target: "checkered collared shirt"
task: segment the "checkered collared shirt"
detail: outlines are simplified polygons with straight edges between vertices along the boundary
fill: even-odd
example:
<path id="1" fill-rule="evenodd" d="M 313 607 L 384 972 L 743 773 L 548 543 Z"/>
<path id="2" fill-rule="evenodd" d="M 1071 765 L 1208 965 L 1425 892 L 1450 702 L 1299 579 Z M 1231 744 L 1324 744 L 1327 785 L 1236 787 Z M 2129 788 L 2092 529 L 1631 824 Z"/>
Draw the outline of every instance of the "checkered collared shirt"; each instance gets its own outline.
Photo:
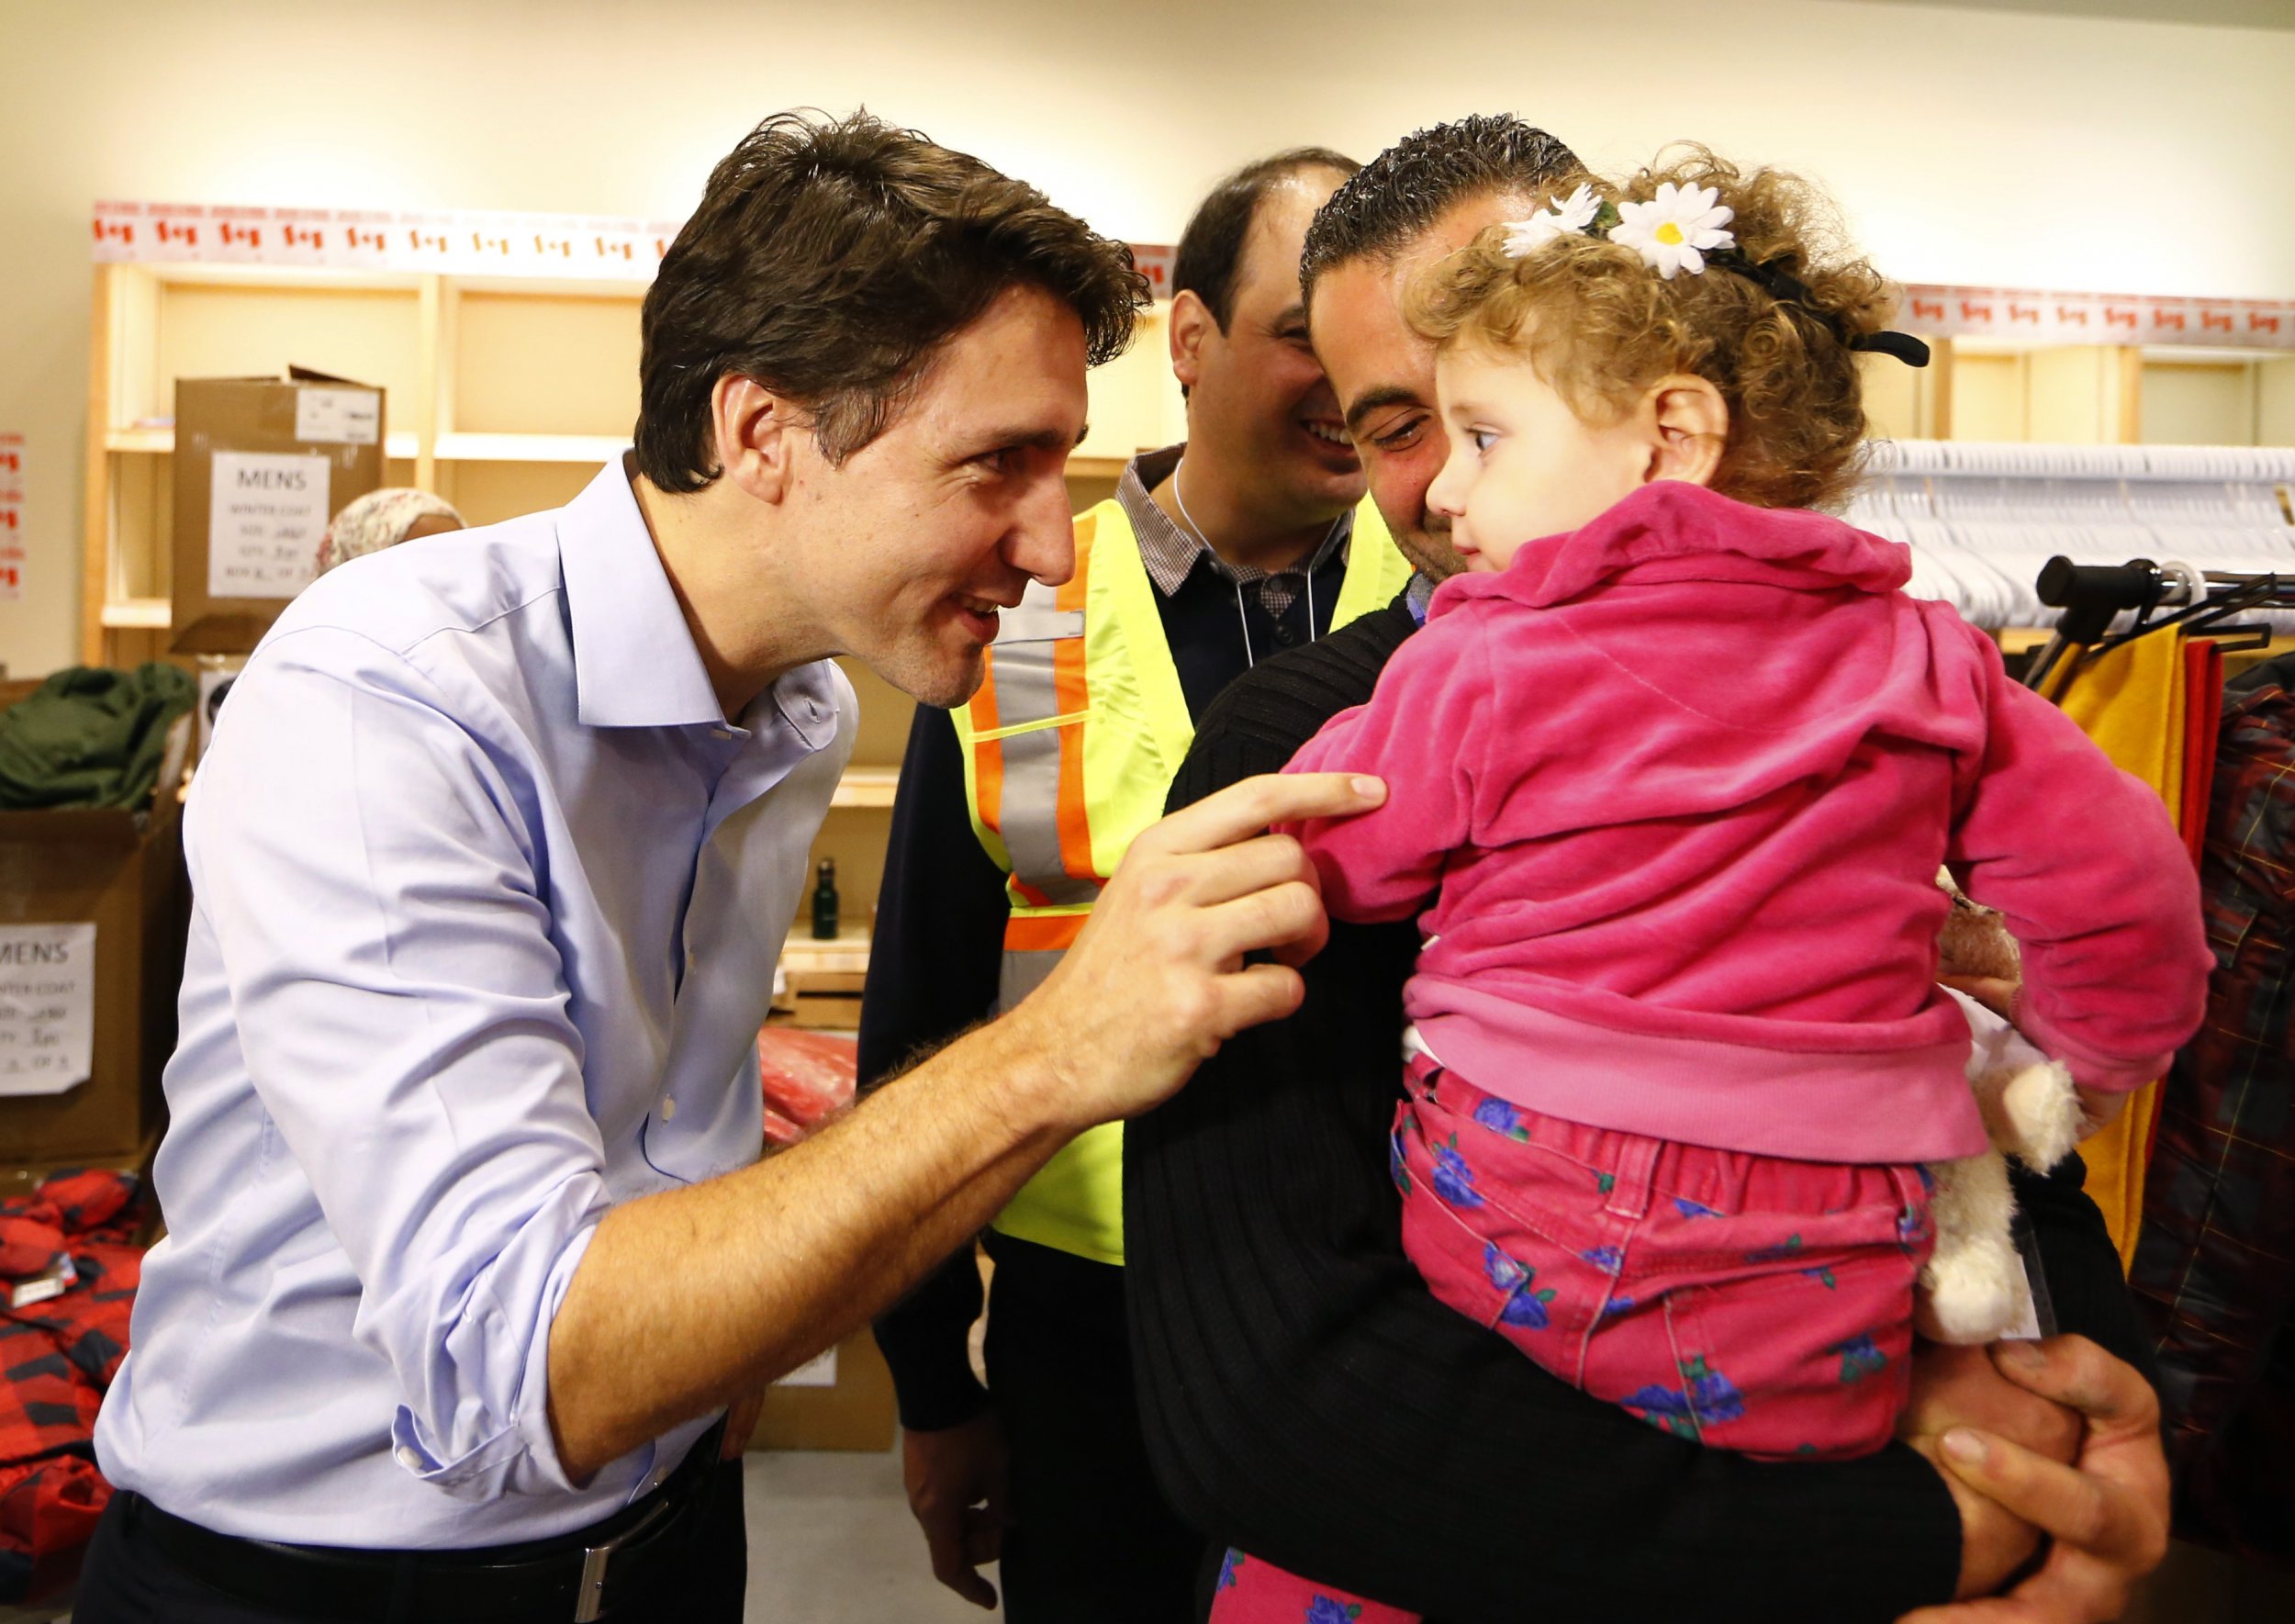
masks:
<path id="1" fill-rule="evenodd" d="M 1272 572 L 1232 564 L 1219 556 L 1202 538 L 1180 525 L 1154 503 L 1149 492 L 1174 473 L 1184 449 L 1183 444 L 1137 455 L 1125 467 L 1115 494 L 1136 533 L 1145 566 L 1159 592 L 1167 599 L 1175 595 L 1192 571 L 1202 566 L 1242 588 L 1255 588 L 1261 607 L 1271 617 L 1280 619 L 1304 590 L 1308 575 L 1334 558 L 1345 563 L 1351 536 L 1353 510 L 1341 514 L 1312 554 L 1288 569 Z"/>

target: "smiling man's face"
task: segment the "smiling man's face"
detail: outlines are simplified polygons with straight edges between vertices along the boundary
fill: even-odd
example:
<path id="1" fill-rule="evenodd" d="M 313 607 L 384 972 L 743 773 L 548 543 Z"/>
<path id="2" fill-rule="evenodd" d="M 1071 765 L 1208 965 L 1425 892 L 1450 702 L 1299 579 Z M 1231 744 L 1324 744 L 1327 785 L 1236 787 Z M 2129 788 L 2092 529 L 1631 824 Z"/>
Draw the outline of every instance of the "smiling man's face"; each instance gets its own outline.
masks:
<path id="1" fill-rule="evenodd" d="M 858 656 L 892 685 L 930 707 L 953 707 L 977 691 L 1002 610 L 1018 604 L 1030 578 L 1057 586 L 1073 574 L 1073 532 L 1063 468 L 1086 425 L 1086 344 L 1078 316 L 1052 295 L 1024 285 L 1007 289 L 978 319 L 947 341 L 889 428 L 841 465 L 831 465 L 806 435 L 789 506 L 803 517 L 800 566 L 803 609 L 825 648 Z"/>
<path id="2" fill-rule="evenodd" d="M 1464 199 L 1443 215 L 1396 258 L 1361 257 L 1328 266 L 1315 279 L 1310 316 L 1313 341 L 1368 477 L 1370 494 L 1400 548 L 1420 570 L 1439 580 L 1458 572 L 1464 564 L 1449 542 L 1450 520 L 1427 509 L 1427 493 L 1449 456 L 1449 442 L 1438 415 L 1434 346 L 1411 330 L 1402 315 L 1401 297 L 1417 273 L 1470 242 L 1484 227 L 1532 212 L 1536 199 L 1503 190 Z"/>
<path id="3" fill-rule="evenodd" d="M 1248 470 L 1253 503 L 1272 528 L 1323 523 L 1361 498 L 1363 475 L 1341 420 L 1337 399 L 1309 342 L 1297 272 L 1308 222 L 1342 177 L 1328 170 L 1307 168 L 1272 185 L 1259 204 L 1240 260 L 1226 328 L 1205 332 L 1190 382 L 1190 442 L 1221 447 L 1230 466 Z"/>

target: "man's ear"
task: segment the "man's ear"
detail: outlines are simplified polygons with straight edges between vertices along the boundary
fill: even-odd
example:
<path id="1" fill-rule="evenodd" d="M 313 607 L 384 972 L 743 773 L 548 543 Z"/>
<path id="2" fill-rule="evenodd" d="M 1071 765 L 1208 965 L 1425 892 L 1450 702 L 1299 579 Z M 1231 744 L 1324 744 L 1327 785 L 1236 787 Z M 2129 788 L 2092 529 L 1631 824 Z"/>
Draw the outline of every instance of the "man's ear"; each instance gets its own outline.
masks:
<path id="1" fill-rule="evenodd" d="M 1183 389 L 1192 387 L 1201 379 L 1203 346 L 1218 329 L 1207 306 L 1192 289 L 1181 291 L 1173 298 L 1169 318 L 1169 345 L 1173 374 Z"/>
<path id="2" fill-rule="evenodd" d="M 1719 391 L 1709 380 L 1692 375 L 1672 375 L 1660 380 L 1645 396 L 1642 415 L 1651 447 L 1645 482 L 1669 479 L 1709 487 L 1725 448 L 1729 428 L 1729 409 Z"/>
<path id="3" fill-rule="evenodd" d="M 726 481 L 758 500 L 776 505 L 787 496 L 792 482 L 794 457 L 806 443 L 812 429 L 811 417 L 793 403 L 748 375 L 729 373 L 720 377 L 711 393 L 711 422 L 719 466 Z"/>

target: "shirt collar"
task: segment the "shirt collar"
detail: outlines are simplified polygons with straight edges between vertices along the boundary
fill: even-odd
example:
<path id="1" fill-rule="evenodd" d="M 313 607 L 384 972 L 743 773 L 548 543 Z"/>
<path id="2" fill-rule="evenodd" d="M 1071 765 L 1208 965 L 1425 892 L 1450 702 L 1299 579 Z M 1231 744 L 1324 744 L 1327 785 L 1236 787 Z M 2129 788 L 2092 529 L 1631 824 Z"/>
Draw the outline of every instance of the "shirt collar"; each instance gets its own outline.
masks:
<path id="1" fill-rule="evenodd" d="M 574 654 L 578 720 L 589 726 L 629 727 L 725 724 L 722 711 L 640 510 L 622 458 L 617 455 L 556 518 L 561 566 Z"/>
<path id="2" fill-rule="evenodd" d="M 1432 597 L 1438 584 L 1423 571 L 1414 573 L 1406 587 L 1405 604 L 1416 623 L 1422 628 L 1426 624 Z"/>
<path id="3" fill-rule="evenodd" d="M 1177 523 L 1155 503 L 1149 492 L 1173 475 L 1185 450 L 1184 442 L 1135 456 L 1126 465 L 1118 482 L 1116 498 L 1134 531 L 1144 564 L 1159 594 L 1168 599 L 1175 595 L 1199 563 L 1204 562 L 1225 578 L 1247 585 L 1276 574 L 1304 574 L 1321 570 L 1333 557 L 1345 558 L 1351 536 L 1353 509 L 1340 515 L 1313 554 L 1291 571 L 1272 572 L 1233 566 L 1223 559 L 1199 537 Z"/>

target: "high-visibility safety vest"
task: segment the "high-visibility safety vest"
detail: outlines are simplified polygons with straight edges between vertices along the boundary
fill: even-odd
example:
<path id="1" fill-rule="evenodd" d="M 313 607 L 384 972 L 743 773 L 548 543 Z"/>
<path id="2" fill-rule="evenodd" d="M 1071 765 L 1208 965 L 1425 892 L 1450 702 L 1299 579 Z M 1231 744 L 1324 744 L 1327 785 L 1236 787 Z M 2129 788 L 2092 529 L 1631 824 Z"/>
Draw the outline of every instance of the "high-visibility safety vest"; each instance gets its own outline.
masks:
<path id="1" fill-rule="evenodd" d="M 954 711 L 973 828 L 984 849 L 1006 874 L 1011 911 L 1003 945 L 998 1010 L 1009 1009 L 1042 982 L 1080 932 L 1100 891 L 1137 834 L 1158 820 L 1194 732 L 1136 534 L 1121 505 L 1111 498 L 1076 518 L 1074 577 L 1056 589 L 1032 583 L 1019 608 L 1004 612 L 978 694 Z M 1061 1149 L 993 1221 L 999 1232 L 1106 1263 L 1123 1262 L 1121 1123 L 1093 1128 Z M 1333 629 L 1392 601 L 1412 572 L 1367 498 L 1358 507 Z"/>

